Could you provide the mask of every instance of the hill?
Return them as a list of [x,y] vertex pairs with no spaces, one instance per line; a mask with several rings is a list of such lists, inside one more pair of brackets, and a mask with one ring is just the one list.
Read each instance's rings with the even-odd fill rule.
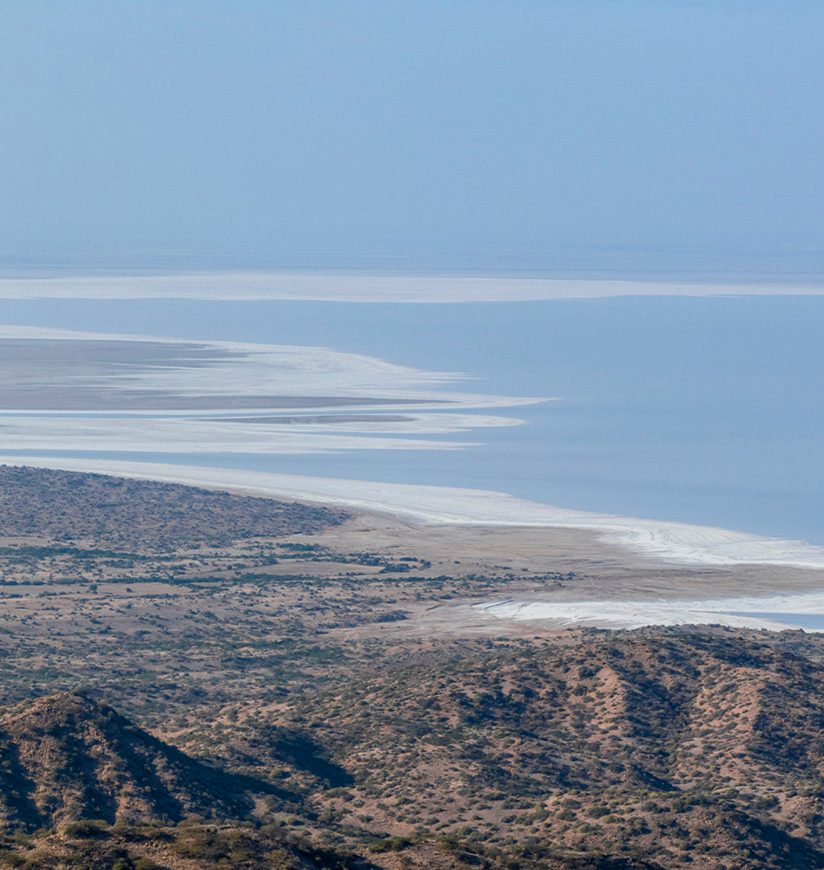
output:
[[176,822],[188,816],[247,818],[251,810],[250,789],[271,793],[276,790],[269,784],[227,774],[193,759],[142,730],[111,709],[77,693],[58,693],[24,704],[0,717],[0,822],[6,829],[21,828],[54,828],[79,819],[98,819],[111,823]]
[[[554,639],[452,644],[362,666],[356,678],[282,697],[276,705],[239,704],[177,735],[177,750],[82,693],[58,693],[16,706],[0,715],[0,813],[7,851],[32,866],[137,867],[370,867],[445,870],[470,866],[514,870],[599,867],[609,870],[784,868],[824,868],[821,724],[824,720],[822,646],[818,638],[737,631],[671,629],[627,633],[589,632]],[[31,840],[20,834],[37,828],[54,832]]]
[[547,640],[452,645],[379,665],[355,679],[283,702],[274,716],[241,707],[228,745],[236,750],[234,764],[251,757],[275,770],[284,764],[282,745],[272,739],[274,727],[307,733],[352,779],[338,788],[316,774],[313,801],[341,823],[395,837],[434,840],[500,866],[517,859],[521,867],[564,866],[577,860],[630,860],[636,866],[712,868],[824,866],[824,750],[820,741],[824,712],[824,672],[819,638],[741,631],[672,629],[635,632],[592,632]]

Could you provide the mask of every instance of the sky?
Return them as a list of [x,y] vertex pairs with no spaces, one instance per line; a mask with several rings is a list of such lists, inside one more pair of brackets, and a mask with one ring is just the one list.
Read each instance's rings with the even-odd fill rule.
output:
[[190,258],[255,265],[367,262],[423,266],[619,264],[706,263],[815,270],[824,262],[824,4],[816,2],[698,2],[459,0],[292,2],[181,0],[170,2],[4,0],[0,13],[0,261],[147,262]]

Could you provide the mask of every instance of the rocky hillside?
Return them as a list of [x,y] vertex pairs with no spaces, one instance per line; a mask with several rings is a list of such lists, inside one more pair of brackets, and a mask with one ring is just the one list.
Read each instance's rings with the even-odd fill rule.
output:
[[428,651],[411,661],[382,662],[372,675],[283,705],[272,718],[246,710],[234,735],[244,758],[268,758],[273,770],[285,764],[272,728],[303,729],[352,780],[336,787],[317,777],[314,803],[345,824],[415,841],[429,838],[496,866],[517,858],[521,867],[558,866],[581,860],[631,860],[633,866],[713,868],[824,866],[824,744],[824,672],[819,661],[819,639],[719,630],[651,630],[631,633],[591,633],[559,639],[453,646],[449,653]]
[[[602,868],[606,870],[824,868],[824,751],[820,742],[824,717],[824,643],[817,637],[709,629],[584,632],[553,638],[424,644],[399,656],[381,655],[335,684],[283,694],[272,705],[250,702],[224,706],[217,715],[174,734],[175,749],[83,695],[64,692],[29,702],[0,715],[0,812],[8,836],[0,839],[0,866],[11,855],[18,866],[193,870],[214,867],[362,867],[409,870]],[[54,832],[28,839],[20,833],[38,828]]]
[[17,835],[0,839],[0,866],[20,868],[24,870],[206,870],[211,867],[225,870],[372,870],[376,866],[359,856],[319,847],[296,835],[275,827],[263,827],[246,824],[207,824],[195,821],[175,826],[146,825],[142,826],[108,826],[97,821],[86,821],[73,824],[58,832],[38,832],[35,836]]
[[191,758],[151,736],[112,710],[79,694],[59,693],[25,704],[0,716],[0,823],[6,829],[55,828],[80,819],[96,819],[111,823],[176,822],[188,816],[239,818],[248,816],[252,807],[249,791],[276,792],[272,785],[224,773]]

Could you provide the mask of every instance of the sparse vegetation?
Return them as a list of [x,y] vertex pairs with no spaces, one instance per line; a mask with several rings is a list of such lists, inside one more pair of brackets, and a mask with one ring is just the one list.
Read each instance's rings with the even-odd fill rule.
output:
[[40,486],[32,472],[3,477],[5,505],[16,513],[0,531],[0,658],[0,827],[0,866],[194,870],[203,867],[518,868],[811,868],[824,866],[823,640],[797,631],[780,634],[712,629],[453,635],[418,631],[420,616],[439,606],[512,587],[542,589],[578,582],[571,570],[514,572],[509,560],[484,564],[419,555],[411,548],[346,546],[339,515],[292,515],[321,525],[302,532],[236,533],[259,506],[220,500],[208,529],[196,517],[213,493],[129,482],[129,494],[186,532],[176,546],[150,529],[118,531],[116,509],[109,522],[83,506],[108,493],[108,479],[81,475],[60,477],[53,509],[88,515],[66,535],[43,499],[29,517],[21,514],[27,488]]

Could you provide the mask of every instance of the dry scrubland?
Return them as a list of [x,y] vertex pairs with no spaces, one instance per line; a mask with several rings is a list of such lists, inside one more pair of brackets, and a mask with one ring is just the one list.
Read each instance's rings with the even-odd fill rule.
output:
[[[473,600],[551,590],[589,591],[601,584],[654,586],[675,574],[564,556],[563,540],[529,555],[513,530],[486,537],[483,551],[456,537],[455,548],[414,528],[390,536],[374,517],[174,486],[68,473],[0,467],[0,823],[0,866],[110,868],[307,867],[460,868],[732,868],[824,867],[824,749],[824,640],[799,632],[774,633],[708,629],[554,632],[453,618]],[[706,570],[691,576],[699,585],[718,581]]]

